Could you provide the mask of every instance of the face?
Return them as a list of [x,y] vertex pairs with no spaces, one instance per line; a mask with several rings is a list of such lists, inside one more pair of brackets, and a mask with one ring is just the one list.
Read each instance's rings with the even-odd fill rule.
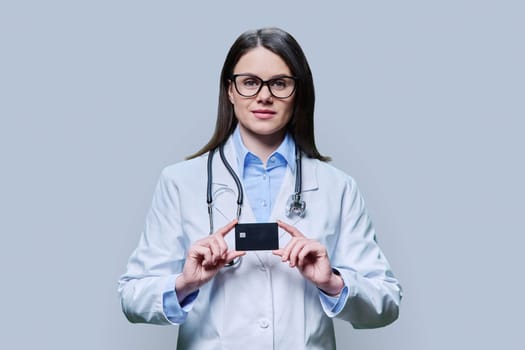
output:
[[[270,92],[268,86],[264,85],[257,95],[250,97],[245,97],[240,95],[235,88],[234,83],[230,82],[228,93],[230,101],[233,105],[235,115],[239,123],[242,139],[251,138],[282,140],[286,130],[285,128],[292,116],[294,101],[294,94],[284,99],[274,97]],[[288,76],[292,75],[290,70],[286,63],[278,55],[263,47],[256,47],[248,52],[240,58],[233,71],[233,74],[249,74],[260,78],[264,81],[284,75]]]

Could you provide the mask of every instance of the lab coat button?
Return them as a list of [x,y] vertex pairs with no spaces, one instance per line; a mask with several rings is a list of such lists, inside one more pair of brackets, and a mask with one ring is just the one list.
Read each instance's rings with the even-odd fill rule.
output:
[[269,327],[269,325],[270,325],[268,320],[264,319],[263,319],[259,321],[259,326],[264,329]]

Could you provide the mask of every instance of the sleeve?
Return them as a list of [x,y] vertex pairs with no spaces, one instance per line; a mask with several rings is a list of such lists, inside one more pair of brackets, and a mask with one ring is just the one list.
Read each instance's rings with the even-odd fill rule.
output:
[[344,306],[347,299],[348,292],[348,288],[345,284],[343,288],[338,296],[331,296],[325,293],[321,290],[319,290],[319,297],[324,311],[329,317],[333,317],[341,311]]
[[165,168],[157,184],[150,209],[146,219],[146,223],[137,247],[128,260],[126,273],[120,277],[118,290],[120,297],[122,309],[128,320],[133,323],[172,324],[182,324],[186,318],[187,312],[191,309],[196,295],[189,302],[185,299],[186,304],[179,305],[174,287],[176,278],[182,271],[189,242],[182,231],[180,215],[180,207],[178,191],[174,181],[170,179]]
[[402,296],[402,289],[392,272],[388,262],[384,256],[375,239],[375,231],[366,209],[364,201],[353,178],[349,178],[343,195],[340,228],[339,236],[331,257],[331,263],[340,273],[348,290],[337,303],[344,305],[331,311],[325,310],[330,317],[335,317],[349,322],[356,328],[375,328],[388,325],[398,318],[399,306]]

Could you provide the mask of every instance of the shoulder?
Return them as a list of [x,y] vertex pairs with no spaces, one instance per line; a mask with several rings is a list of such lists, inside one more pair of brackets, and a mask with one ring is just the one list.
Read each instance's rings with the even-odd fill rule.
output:
[[306,162],[311,163],[312,166],[316,168],[316,172],[318,177],[318,180],[323,182],[332,184],[333,185],[338,184],[346,186],[356,187],[355,181],[352,176],[351,176],[345,172],[329,163],[316,159],[306,158]]
[[352,176],[332,165],[315,159],[317,166],[317,178],[319,189],[321,189],[331,196],[332,199],[340,197],[341,203],[349,203],[351,207],[358,205],[354,208],[364,208],[364,201],[360,190],[357,183]]
[[[207,158],[207,153],[193,159],[185,160],[166,166],[162,171],[161,174],[161,179],[169,181],[178,181],[190,179],[197,177],[205,177],[206,172]],[[195,176],[198,174],[202,174],[202,176]]]

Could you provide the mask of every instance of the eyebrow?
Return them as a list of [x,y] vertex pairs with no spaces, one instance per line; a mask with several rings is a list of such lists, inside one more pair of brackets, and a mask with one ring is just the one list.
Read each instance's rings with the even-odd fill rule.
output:
[[[290,74],[278,74],[270,77],[268,80],[276,79],[286,77],[294,77]],[[251,76],[256,77],[262,80],[265,80],[256,74],[250,73],[233,73],[233,75]]]

